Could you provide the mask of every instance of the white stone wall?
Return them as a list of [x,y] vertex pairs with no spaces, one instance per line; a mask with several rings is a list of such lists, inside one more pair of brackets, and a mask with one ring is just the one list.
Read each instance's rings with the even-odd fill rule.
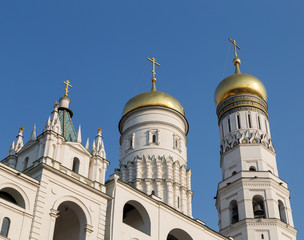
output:
[[[109,202],[107,214],[106,240],[137,239],[153,240],[158,239],[167,239],[168,234],[174,229],[180,229],[181,234],[186,233],[189,235],[179,235],[182,239],[189,240],[186,236],[190,236],[194,240],[206,239],[210,240],[217,239],[227,239],[227,238],[218,234],[205,226],[202,222],[193,220],[193,219],[169,207],[158,200],[148,196],[117,179],[111,181],[106,184],[107,188],[107,193],[113,197],[114,199]],[[150,234],[146,234],[123,222],[123,210],[126,203],[131,201],[138,203],[142,205],[147,213],[149,218],[151,229]]]

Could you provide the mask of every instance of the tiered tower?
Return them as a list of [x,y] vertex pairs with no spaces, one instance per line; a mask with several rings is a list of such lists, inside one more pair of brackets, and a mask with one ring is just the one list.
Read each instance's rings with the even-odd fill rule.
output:
[[286,182],[279,178],[276,161],[276,154],[272,142],[270,131],[266,90],[262,82],[252,75],[241,73],[239,66],[241,62],[236,53],[237,46],[235,41],[230,39],[233,43],[235,57],[233,61],[235,68],[235,74],[227,77],[219,84],[215,92],[215,101],[217,108],[218,122],[219,126],[221,155],[220,164],[222,171],[222,180],[218,185],[216,205],[219,217],[219,228],[221,233],[227,236],[231,236],[236,240],[256,240],[261,239],[268,240],[272,239],[289,240],[295,240],[297,231],[294,229],[288,189]]
[[121,134],[120,141],[120,169],[118,173],[122,180],[130,184],[149,195],[151,195],[187,215],[192,216],[191,170],[187,168],[187,141],[188,125],[183,108],[179,101],[173,97],[165,93],[156,90],[155,65],[159,65],[154,58],[148,58],[153,64],[152,88],[151,91],[142,93],[130,99],[124,107],[122,117],[119,124],[119,130]]

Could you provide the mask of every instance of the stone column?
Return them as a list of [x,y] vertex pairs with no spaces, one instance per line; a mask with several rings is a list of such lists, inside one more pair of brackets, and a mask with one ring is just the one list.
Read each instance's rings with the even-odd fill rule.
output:
[[53,240],[53,238],[55,227],[56,219],[60,216],[58,215],[59,211],[55,209],[51,209],[49,214],[50,216],[49,232],[48,236],[48,240]]

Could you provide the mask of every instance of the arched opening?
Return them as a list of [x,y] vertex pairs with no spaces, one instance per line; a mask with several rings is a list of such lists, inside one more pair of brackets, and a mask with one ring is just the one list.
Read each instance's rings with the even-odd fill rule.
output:
[[181,229],[176,229],[178,228],[171,230],[168,235],[167,238],[167,240],[193,240],[193,239],[188,233]]
[[231,224],[234,224],[238,222],[239,221],[239,217],[238,210],[237,202],[238,201],[234,200],[230,202],[230,207],[229,205],[230,210]]
[[61,203],[58,208],[57,210],[59,211],[58,215],[59,215],[56,220],[53,240],[85,240],[86,238],[86,234],[85,227],[86,229],[87,220],[84,212],[81,208],[80,206],[73,202],[69,201],[64,201],[66,202]]
[[146,210],[139,202],[133,201],[132,200],[127,202],[124,206],[123,211],[123,217],[122,219],[124,223],[146,234],[150,235],[150,231],[151,227],[150,218]]
[[80,162],[78,158],[76,157],[74,157],[73,161],[72,170],[73,172],[78,173],[79,172],[79,168]]
[[249,168],[249,171],[256,171],[256,167],[252,166]]
[[252,201],[253,207],[254,217],[257,218],[266,218],[264,202],[264,198],[261,196],[259,195],[255,195],[257,196],[254,196]]
[[7,239],[8,235],[11,222],[9,218],[5,217],[4,216],[2,223],[1,229],[0,236],[6,237]]
[[25,202],[21,194],[16,190],[12,188],[8,187],[7,187],[0,190],[0,198],[17,205],[20,207],[25,208]]
[[280,220],[283,221],[285,223],[287,223],[287,221],[285,209],[283,202],[280,200],[278,201],[278,205]]

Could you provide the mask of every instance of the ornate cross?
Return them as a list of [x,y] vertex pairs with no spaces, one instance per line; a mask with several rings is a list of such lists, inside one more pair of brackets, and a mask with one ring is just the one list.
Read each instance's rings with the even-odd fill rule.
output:
[[63,81],[64,84],[66,84],[65,92],[64,97],[67,97],[68,95],[68,87],[72,87],[70,84],[69,80]]
[[237,47],[240,51],[240,47],[236,44],[236,41],[231,39],[232,38],[227,38],[231,41],[229,42],[232,42],[234,46],[234,54],[237,59],[237,53],[236,49]]
[[158,67],[159,66],[161,65],[155,61],[157,60],[153,57],[151,58],[147,58],[148,60],[152,62],[153,66],[152,71],[153,76],[152,79],[155,79],[156,72],[155,71],[155,63]]

